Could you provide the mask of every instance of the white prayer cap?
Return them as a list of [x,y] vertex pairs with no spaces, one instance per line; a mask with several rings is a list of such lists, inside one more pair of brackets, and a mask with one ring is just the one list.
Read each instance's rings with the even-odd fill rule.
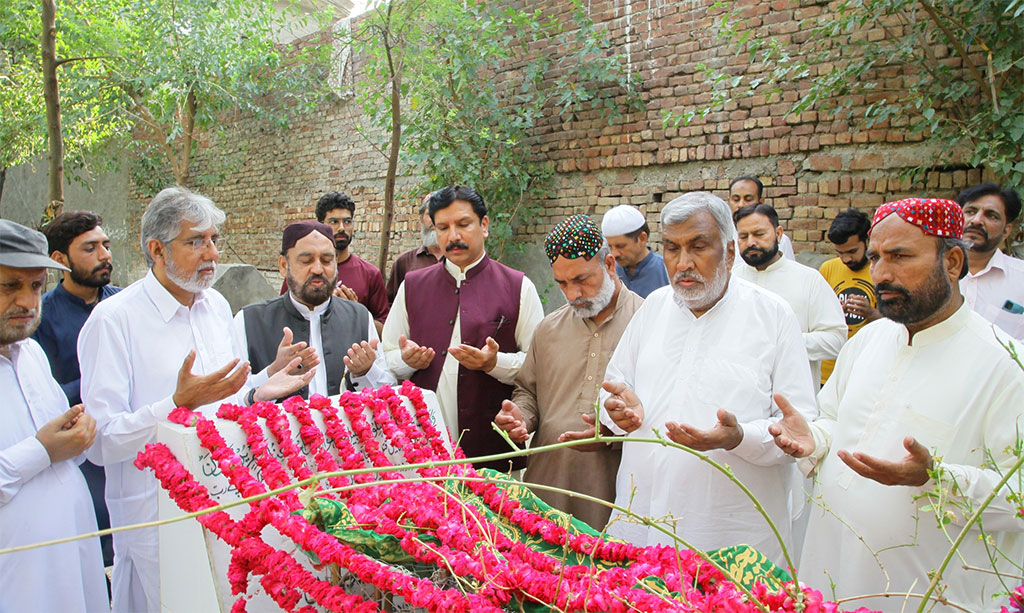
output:
[[606,237],[618,236],[633,232],[641,228],[646,222],[644,215],[635,207],[628,205],[619,205],[609,210],[603,217],[602,222],[602,234]]

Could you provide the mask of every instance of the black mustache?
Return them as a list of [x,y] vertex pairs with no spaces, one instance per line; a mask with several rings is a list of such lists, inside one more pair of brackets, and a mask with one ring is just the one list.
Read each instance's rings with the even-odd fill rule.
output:
[[875,287],[876,292],[880,293],[884,291],[897,293],[908,299],[910,298],[910,293],[906,288],[887,282],[877,283]]
[[316,279],[321,279],[326,285],[330,286],[330,280],[326,275],[322,274],[314,274],[307,278],[303,285],[308,285],[312,281]]
[[986,241],[989,239],[989,235],[984,227],[979,225],[969,225],[965,227],[964,231],[970,230],[974,230],[980,232],[984,237]]
[[93,269],[94,273],[102,270],[111,271],[112,271],[112,265],[108,263],[104,263],[104,264],[99,265]]
[[456,241],[447,245],[445,248],[445,251],[450,251],[457,248],[468,250],[470,248],[467,244],[460,241]]

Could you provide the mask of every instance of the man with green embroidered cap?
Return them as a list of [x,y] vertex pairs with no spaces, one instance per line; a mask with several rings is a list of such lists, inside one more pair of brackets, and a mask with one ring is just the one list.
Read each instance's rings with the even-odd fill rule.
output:
[[[622,333],[643,299],[625,287],[616,275],[615,262],[597,224],[586,215],[577,215],[560,222],[545,239],[545,250],[552,264],[552,275],[569,303],[544,318],[538,326],[524,363],[516,378],[513,398],[504,402],[494,421],[517,443],[523,443],[533,433],[532,447],[593,436],[594,406],[607,363]],[[563,488],[610,501],[614,500],[620,448],[597,444],[584,449],[577,447],[544,452],[530,457],[524,478],[526,482]],[[610,512],[608,507],[555,492],[536,490],[535,494],[549,504],[582,520],[599,530],[607,523]]]

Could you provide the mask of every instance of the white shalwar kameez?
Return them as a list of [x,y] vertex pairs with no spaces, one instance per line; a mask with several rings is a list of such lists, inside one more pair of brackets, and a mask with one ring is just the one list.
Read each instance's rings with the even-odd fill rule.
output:
[[[1024,432],[1024,374],[997,341],[990,324],[964,304],[948,319],[915,334],[910,344],[907,328],[884,318],[866,325],[847,344],[837,360],[835,371],[819,394],[821,416],[814,428],[816,451],[798,464],[806,472],[817,466],[815,494],[800,571],[800,580],[831,594],[826,588],[834,581],[837,598],[885,592],[924,592],[930,582],[929,571],[937,568],[965,521],[956,504],[978,507],[1001,478],[992,468],[982,468],[987,449],[1003,471],[1015,460],[1004,451],[1015,442],[1016,432]],[[931,451],[937,462],[959,486],[960,495],[953,495],[941,508],[956,517],[944,532],[936,527],[936,512],[921,509],[934,501],[919,496],[936,488],[934,479],[921,487],[887,486],[858,475],[835,454],[842,448],[897,462],[905,456],[904,437],[912,436]],[[974,612],[998,610],[1001,602],[991,597],[1004,589],[994,574],[964,570],[963,565],[992,568],[978,529],[974,527],[945,571],[943,597]],[[1018,564],[1024,563],[1024,521],[1004,496],[998,494],[982,516],[983,529],[993,541],[989,551],[997,558],[996,548]],[[897,597],[850,601],[850,606],[890,611],[903,609],[903,599]],[[1019,584],[1019,570],[1001,562],[1009,590]],[[906,610],[916,610],[919,601],[911,598]],[[929,611],[954,611],[937,604]]]
[[837,296],[826,280],[817,270],[785,258],[781,258],[761,271],[740,260],[733,270],[733,278],[741,278],[782,297],[794,310],[802,333],[810,364],[813,386],[816,391],[820,385],[822,361],[835,359],[847,339],[848,329],[844,313]]
[[[730,466],[736,475],[762,503],[789,547],[791,531],[788,503],[797,475],[795,463],[775,445],[767,427],[782,417],[771,396],[781,392],[804,415],[812,419],[817,415],[804,344],[793,311],[780,297],[733,277],[723,298],[698,318],[678,299],[670,285],[652,292],[629,324],[610,360],[605,379],[624,383],[636,393],[644,408],[643,423],[628,437],[652,438],[654,428],[667,438],[665,423],[670,420],[708,430],[717,423],[717,410],[721,407],[735,414],[745,433],[740,444],[732,450],[712,450],[707,457]],[[647,443],[633,443],[623,442],[622,458],[616,481],[616,503],[644,516],[675,519],[674,532],[693,546],[705,550],[744,544],[754,547],[776,562],[782,562],[781,546],[748,497],[721,472],[685,451]],[[638,545],[677,544],[664,533],[629,520],[613,510],[608,533]],[[617,433],[623,433],[602,410],[601,421]],[[602,407],[609,394],[601,393]]]
[[[87,454],[91,461],[106,468],[106,499],[113,527],[157,520],[157,481],[151,472],[137,469],[132,463],[147,443],[155,442],[157,423],[165,420],[175,406],[172,399],[181,365],[190,350],[197,351],[192,373],[199,376],[217,370],[233,359],[231,310],[226,300],[212,288],[198,293],[191,309],[182,305],[164,288],[151,271],[144,278],[97,305],[81,331],[77,347],[82,371],[82,396],[87,409],[97,418],[98,438]],[[159,611],[158,537],[156,528],[114,533],[113,611],[134,613]],[[199,409],[211,417],[222,402],[218,402]]]
[[[34,340],[28,339],[10,345],[11,358],[0,355],[0,525],[0,549],[96,532],[96,522],[90,494],[84,478],[77,466],[82,457],[51,463],[48,453],[36,437],[38,429],[67,411],[67,398],[52,376],[46,355]],[[109,610],[99,538],[92,538],[0,556],[0,613],[45,612],[104,612]]]

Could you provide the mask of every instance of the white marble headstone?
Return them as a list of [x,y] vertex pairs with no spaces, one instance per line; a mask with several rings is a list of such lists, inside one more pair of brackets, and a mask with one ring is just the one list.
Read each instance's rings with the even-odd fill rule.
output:
[[[159,567],[162,613],[228,612],[237,598],[231,592],[227,577],[227,570],[230,559],[230,548],[193,519],[159,527]],[[221,474],[209,451],[202,447],[194,429],[170,423],[158,425],[157,440],[166,445],[190,472],[197,481],[207,487],[214,500],[227,503],[241,497]],[[218,430],[257,479],[261,479],[261,471],[248,447],[245,434],[236,422],[216,419]],[[276,612],[281,610],[263,591],[256,578],[250,577],[247,608],[248,613]],[[269,525],[262,533],[263,539],[273,547],[294,553],[293,557],[312,569],[307,557]],[[379,425],[374,422],[371,410],[364,412],[383,450],[396,465],[406,463],[402,452],[387,442]],[[158,506],[159,520],[182,516],[184,512],[160,488]],[[440,408],[433,392],[423,390],[424,397],[435,425],[443,433],[447,433]],[[297,420],[288,414],[293,441],[307,454],[307,463],[312,473],[317,471],[311,454],[299,436]],[[284,463],[275,439],[264,424],[264,434],[270,453]],[[247,504],[227,510],[232,519],[240,519],[249,509]],[[311,409],[314,420],[323,432],[322,413]],[[325,436],[328,448],[334,453],[336,461],[340,464],[333,441]],[[342,409],[337,412],[350,432],[350,425]],[[351,441],[358,450],[362,448],[354,434]],[[327,578],[327,571],[314,571],[320,578]],[[406,406],[413,416],[412,404],[405,399]]]

